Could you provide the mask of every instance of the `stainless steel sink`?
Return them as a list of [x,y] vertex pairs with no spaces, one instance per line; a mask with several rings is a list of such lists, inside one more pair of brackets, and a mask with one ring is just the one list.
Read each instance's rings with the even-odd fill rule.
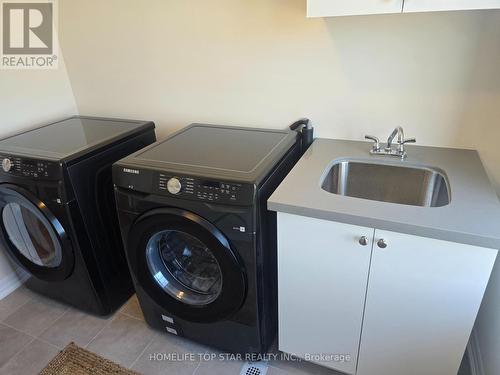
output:
[[322,189],[334,194],[371,200],[417,206],[430,207],[440,207],[450,204],[450,193],[446,177],[436,169],[394,165],[389,164],[364,162],[349,160],[336,162],[327,173],[322,182]]

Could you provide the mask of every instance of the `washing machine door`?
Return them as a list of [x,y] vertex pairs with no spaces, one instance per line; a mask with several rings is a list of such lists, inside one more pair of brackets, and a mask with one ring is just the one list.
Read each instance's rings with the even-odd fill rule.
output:
[[42,280],[51,281],[64,280],[72,273],[74,258],[70,242],[62,225],[50,211],[44,203],[27,190],[11,184],[1,184],[0,189],[0,208],[1,238],[6,250],[22,268],[30,274]]
[[132,257],[131,268],[142,287],[153,300],[167,311],[185,320],[200,322],[211,322],[227,318],[241,307],[246,294],[246,279],[244,267],[224,235],[213,225],[199,216],[183,210],[164,208],[150,211],[138,219],[133,226],[128,236],[127,253]]

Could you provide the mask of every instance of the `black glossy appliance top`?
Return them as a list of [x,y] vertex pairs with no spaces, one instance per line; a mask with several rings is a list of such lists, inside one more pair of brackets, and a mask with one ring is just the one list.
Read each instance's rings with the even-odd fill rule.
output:
[[158,142],[119,162],[119,164],[150,168],[173,172],[177,171],[183,174],[210,177],[230,178],[247,182],[254,182],[260,175],[265,174],[278,162],[296,141],[297,133],[286,130],[279,130],[211,125],[205,124],[192,124],[162,141]]
[[75,116],[70,118],[31,130],[0,140],[0,152],[29,156],[37,158],[59,160],[75,157],[123,138],[142,129],[154,127],[153,123],[149,122],[111,119],[81,116]]

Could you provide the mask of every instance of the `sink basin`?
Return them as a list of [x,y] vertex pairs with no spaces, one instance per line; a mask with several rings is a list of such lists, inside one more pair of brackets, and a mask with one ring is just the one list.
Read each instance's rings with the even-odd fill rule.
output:
[[424,207],[440,207],[450,204],[450,194],[446,177],[436,169],[386,164],[344,160],[335,163],[327,173],[321,184],[323,190],[334,194],[371,200]]

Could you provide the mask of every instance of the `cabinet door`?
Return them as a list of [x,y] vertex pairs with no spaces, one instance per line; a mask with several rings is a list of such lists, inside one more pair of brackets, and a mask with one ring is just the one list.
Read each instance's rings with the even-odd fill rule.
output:
[[[358,365],[358,375],[456,375],[472,329],[496,256],[495,250],[383,231],[376,230],[372,258]],[[382,237],[388,243],[385,249],[379,248],[377,243]]]
[[482,9],[496,9],[500,8],[500,0],[405,0],[404,3],[403,12],[416,12],[439,11],[463,10]]
[[377,14],[388,13],[401,13],[403,6],[403,0],[307,0],[307,17],[319,17],[338,16],[355,15]]
[[[355,373],[370,259],[371,255],[374,229],[372,229],[282,213],[278,213],[278,289],[279,315],[279,349],[284,352],[293,354],[312,362],[351,374]],[[358,242],[363,235],[367,241],[365,247]],[[324,353],[329,357],[319,358]],[[335,357],[331,355],[344,355],[344,357]]]

